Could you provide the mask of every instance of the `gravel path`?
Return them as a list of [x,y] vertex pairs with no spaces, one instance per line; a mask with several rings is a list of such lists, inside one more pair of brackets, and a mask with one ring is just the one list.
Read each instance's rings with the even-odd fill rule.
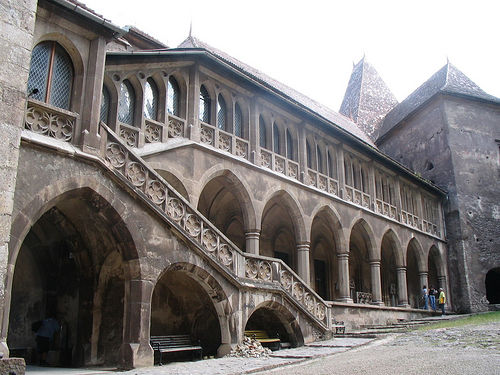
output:
[[422,331],[417,331],[405,334],[395,335],[349,351],[324,358],[309,361],[304,363],[268,371],[261,372],[257,374],[281,375],[308,374],[320,375],[324,374],[333,375],[337,374],[346,375],[419,374],[436,374],[443,375],[470,374],[479,375],[500,374],[500,323],[484,325]]

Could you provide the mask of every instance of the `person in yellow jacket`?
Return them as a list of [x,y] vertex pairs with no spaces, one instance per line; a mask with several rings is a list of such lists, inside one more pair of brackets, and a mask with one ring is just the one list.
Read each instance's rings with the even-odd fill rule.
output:
[[442,312],[442,316],[446,315],[445,314],[445,309],[446,297],[443,288],[439,288],[439,293],[438,302],[439,308],[440,308]]

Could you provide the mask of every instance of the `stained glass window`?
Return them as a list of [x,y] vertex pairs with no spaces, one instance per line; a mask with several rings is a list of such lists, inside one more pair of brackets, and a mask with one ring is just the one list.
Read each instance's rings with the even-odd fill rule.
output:
[[44,42],[37,45],[33,50],[31,60],[30,71],[28,81],[28,93],[29,97],[37,100],[43,101],[60,108],[66,109],[70,109],[70,103],[73,80],[73,66],[70,58],[66,51],[56,42]]
[[103,86],[101,103],[100,114],[100,120],[105,123],[106,123],[107,125],[109,116],[110,100],[110,95],[109,90],[105,87],[107,86]]
[[260,147],[265,148],[266,148],[267,144],[266,129],[266,125],[264,120],[261,115],[259,118],[259,143]]

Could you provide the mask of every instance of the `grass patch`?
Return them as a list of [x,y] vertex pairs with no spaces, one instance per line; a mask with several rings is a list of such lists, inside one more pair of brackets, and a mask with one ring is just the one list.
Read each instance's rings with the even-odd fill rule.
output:
[[492,312],[482,313],[472,315],[462,318],[444,321],[431,324],[418,328],[418,330],[422,331],[443,328],[449,328],[460,327],[470,325],[476,325],[487,324],[496,322],[500,322],[500,311],[496,311]]

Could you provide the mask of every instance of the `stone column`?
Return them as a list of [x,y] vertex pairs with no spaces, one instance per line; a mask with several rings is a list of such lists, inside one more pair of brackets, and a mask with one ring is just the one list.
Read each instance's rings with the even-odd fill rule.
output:
[[250,109],[248,126],[249,154],[249,158],[250,162],[258,165],[259,161],[257,157],[257,152],[259,144],[259,113],[257,105],[255,98],[251,99]]
[[[441,275],[443,276],[437,276],[438,282],[438,288],[443,288],[446,297],[446,301],[445,305],[450,306],[450,301],[449,297],[450,297],[447,289],[447,285],[446,276]],[[437,304],[438,303],[436,299],[436,306]]]
[[422,289],[425,284],[426,287],[430,286],[428,284],[428,273],[427,271],[423,271],[418,273],[419,277],[420,284],[419,287],[420,291]]
[[403,307],[409,307],[408,299],[407,286],[407,282],[406,267],[397,267],[398,292],[398,306]]
[[33,42],[33,34],[37,4],[37,0],[28,0],[20,2],[7,0],[0,0],[0,7],[5,13],[0,19],[0,73],[0,133],[2,137],[0,144],[0,283],[0,321],[2,329],[0,337],[0,352],[6,358],[9,354],[6,341],[8,325],[10,290],[5,284],[8,267],[8,247],[11,224],[18,163],[21,132],[24,126],[24,114],[26,106],[26,94]]
[[152,366],[154,361],[154,354],[149,342],[150,334],[151,304],[151,300],[154,286],[151,281],[143,280],[131,280],[126,282],[124,321],[124,340],[121,349],[122,366],[129,369],[139,367]]
[[339,297],[338,302],[345,302],[352,303],[353,301],[350,296],[350,291],[349,278],[350,280],[349,271],[349,253],[341,253],[337,254],[338,264],[338,279]]
[[246,252],[250,253],[251,254],[256,254],[258,255],[260,251],[259,250],[260,231],[256,229],[252,229],[252,230],[245,232],[246,246]]
[[339,187],[339,196],[342,198],[346,197],[345,196],[345,176],[344,155],[344,151],[342,146],[339,146],[337,150],[337,175]]
[[98,37],[90,42],[90,48],[85,87],[85,100],[82,112],[82,137],[81,142],[83,151],[96,154],[99,152],[100,144],[99,126],[100,118],[100,108],[101,104],[106,50],[106,43],[103,37]]
[[306,242],[297,245],[297,254],[298,274],[307,285],[310,285],[310,270],[309,247],[310,243]]
[[380,260],[370,260],[371,276],[372,299],[372,304],[377,305],[384,305],[382,298],[381,285],[380,270],[381,264]]
[[307,179],[307,162],[306,139],[306,134],[305,130],[306,124],[302,123],[298,128],[298,140],[297,138],[298,151],[299,173],[299,177],[301,182],[305,183]]
[[200,129],[198,116],[199,114],[199,90],[200,86],[199,83],[198,64],[194,64],[190,69],[189,74],[189,82],[187,94],[187,108],[186,125],[189,129],[188,134],[188,138],[196,142],[200,142]]

